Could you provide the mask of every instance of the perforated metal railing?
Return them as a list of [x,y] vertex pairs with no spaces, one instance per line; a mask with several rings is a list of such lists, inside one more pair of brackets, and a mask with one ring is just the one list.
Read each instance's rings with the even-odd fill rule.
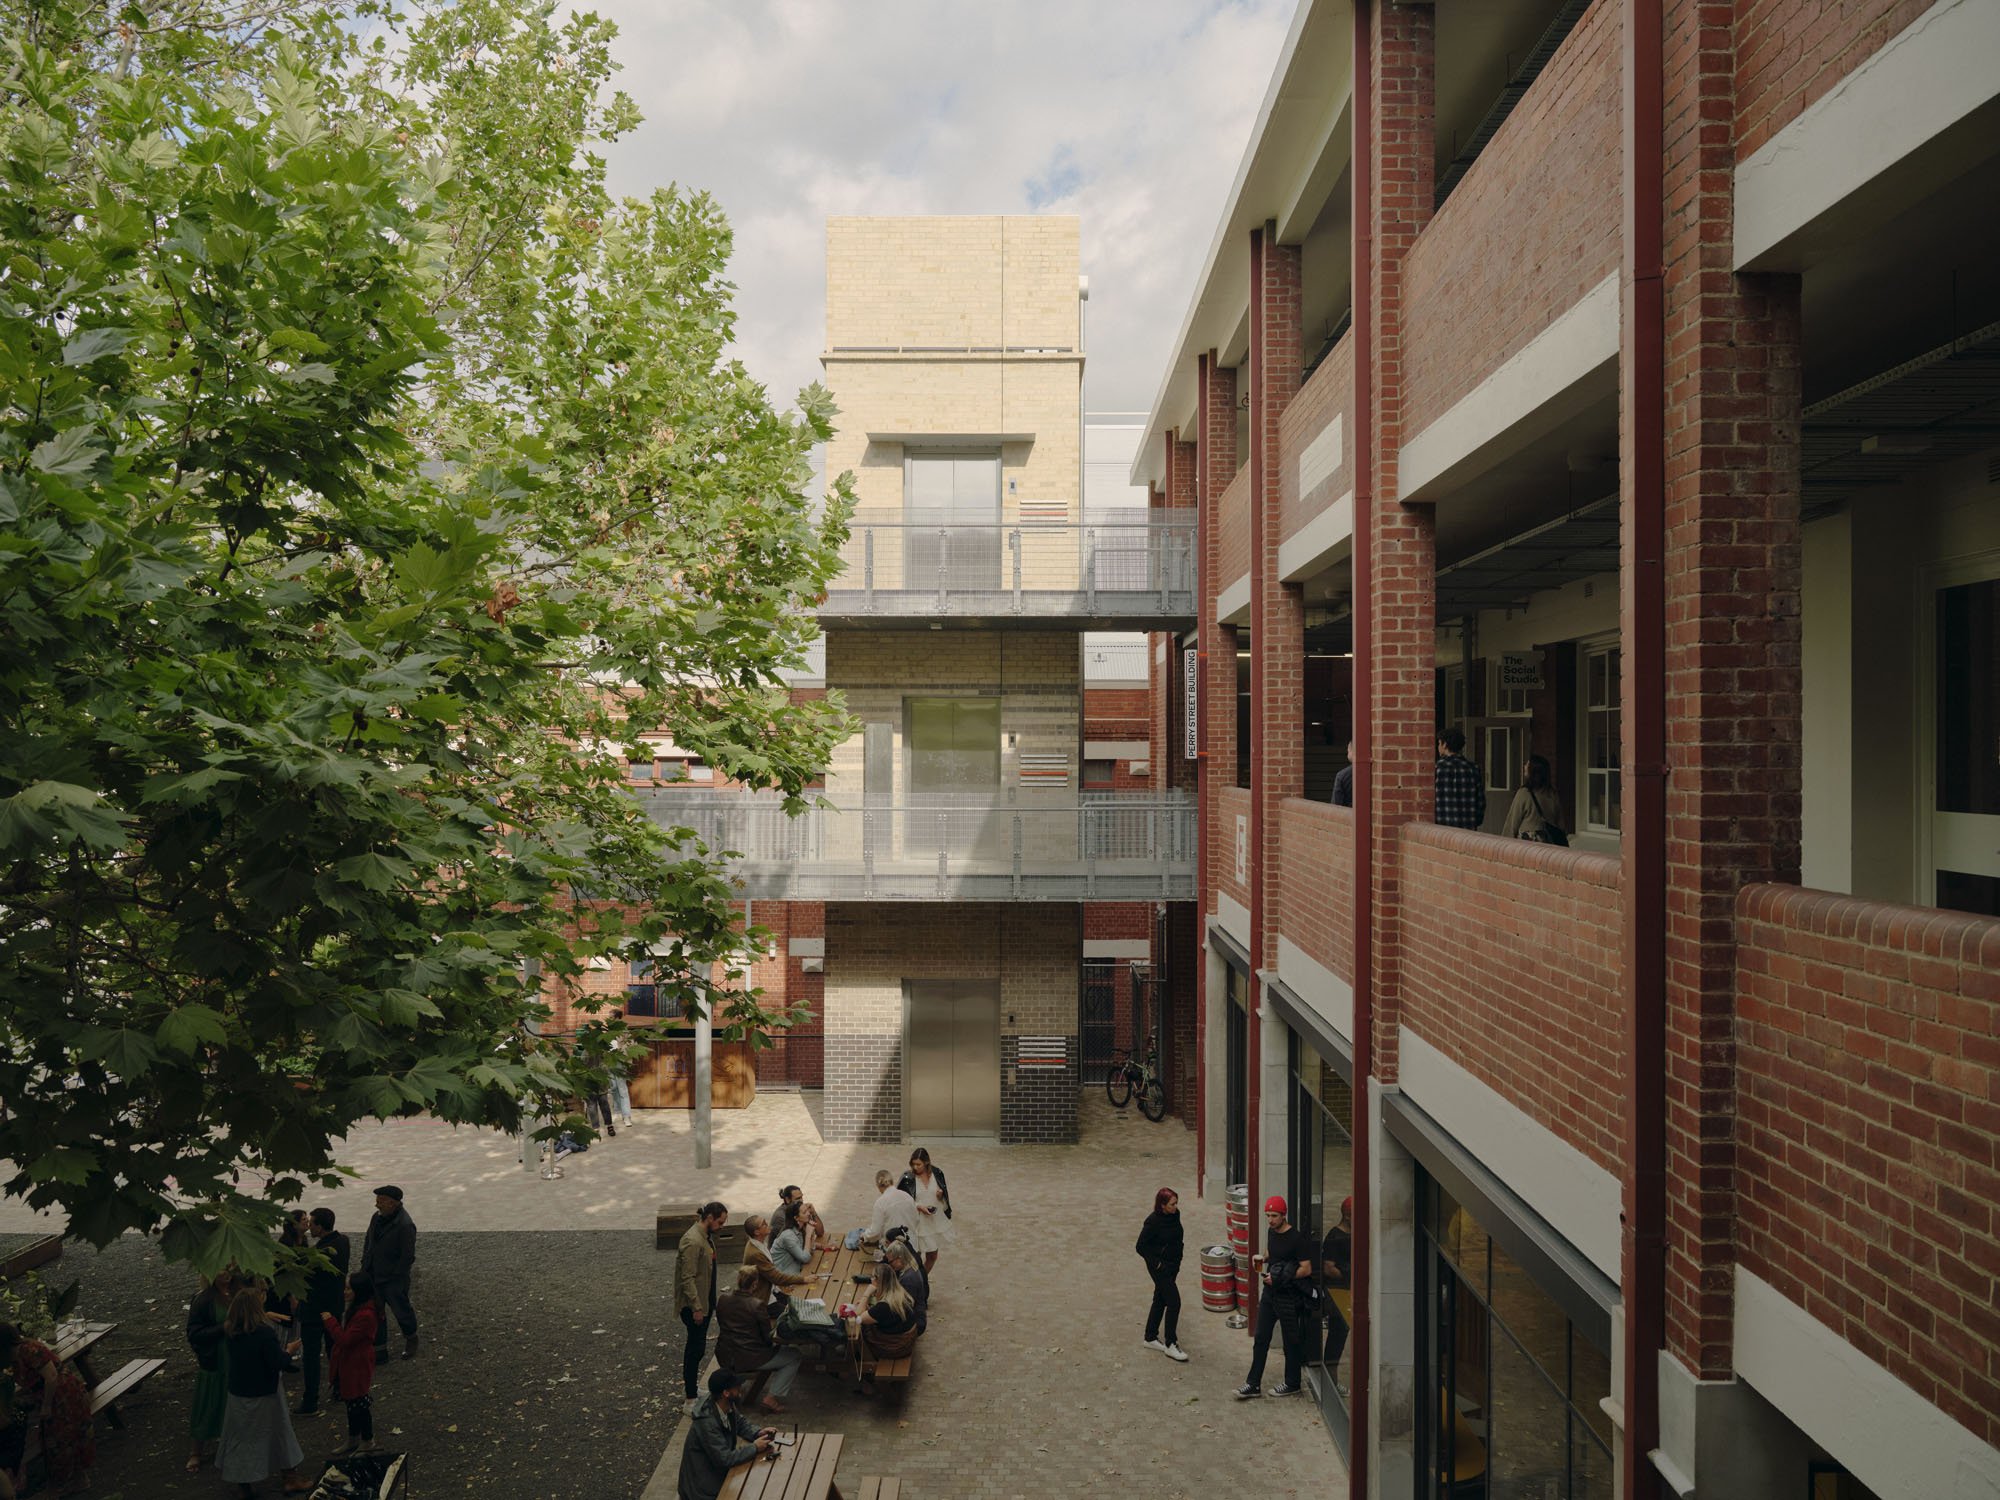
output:
[[1127,508],[1079,523],[1052,509],[1039,520],[1031,503],[1022,503],[1017,519],[971,525],[946,513],[857,511],[841,556],[846,568],[833,584],[823,614],[1133,614],[1146,616],[1191,614],[1194,609],[1194,513]]
[[1194,895],[1195,807],[1186,794],[1118,793],[1058,794],[1021,788],[1015,801],[913,796],[896,805],[809,808],[792,818],[774,794],[658,789],[637,792],[657,823],[689,829],[714,851],[725,852],[731,873],[752,899],[1031,900],[1189,899]]

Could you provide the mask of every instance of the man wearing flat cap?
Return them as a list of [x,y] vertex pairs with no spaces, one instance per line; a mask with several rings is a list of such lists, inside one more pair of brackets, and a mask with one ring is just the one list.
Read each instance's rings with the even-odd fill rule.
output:
[[381,1309],[393,1314],[405,1337],[405,1359],[414,1358],[418,1347],[417,1319],[408,1297],[416,1247],[416,1226],[404,1207],[401,1187],[386,1185],[375,1190],[376,1210],[365,1233],[359,1270],[373,1280],[378,1304],[377,1359],[388,1358],[388,1320]]

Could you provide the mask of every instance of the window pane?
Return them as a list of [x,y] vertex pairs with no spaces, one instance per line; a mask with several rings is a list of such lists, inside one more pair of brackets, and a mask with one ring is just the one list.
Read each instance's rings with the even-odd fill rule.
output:
[[1589,1430],[1595,1433],[1607,1452],[1613,1439],[1612,1422],[1600,1403],[1611,1394],[1611,1374],[1608,1355],[1594,1347],[1571,1327],[1571,1399]]
[[1936,807],[1939,812],[2000,816],[2000,579],[1940,590],[1937,599],[1936,702]]
[[1557,1390],[1517,1344],[1503,1332],[1493,1338],[1491,1416],[1488,1428],[1490,1494],[1494,1500],[1540,1500],[1567,1496],[1566,1474],[1569,1446],[1567,1405]]
[[952,506],[954,491],[954,461],[947,459],[925,458],[910,458],[906,473],[906,501],[910,509],[936,513],[927,518],[937,519]]
[[952,460],[953,489],[952,503],[960,518],[969,521],[985,521],[993,519],[997,509],[999,486],[999,460],[995,457]]

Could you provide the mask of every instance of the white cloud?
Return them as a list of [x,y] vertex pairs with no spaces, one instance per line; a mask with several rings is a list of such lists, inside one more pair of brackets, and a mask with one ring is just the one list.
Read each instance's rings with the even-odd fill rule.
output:
[[763,0],[597,0],[589,7],[619,24],[619,80],[647,121],[610,154],[613,190],[638,195],[670,180],[713,192],[735,228],[739,355],[782,403],[817,374],[823,330],[823,220],[837,214],[1064,212],[1082,216],[1083,270],[1091,279],[1086,403],[1094,410],[1142,410],[1151,399],[1290,19],[1291,0]]

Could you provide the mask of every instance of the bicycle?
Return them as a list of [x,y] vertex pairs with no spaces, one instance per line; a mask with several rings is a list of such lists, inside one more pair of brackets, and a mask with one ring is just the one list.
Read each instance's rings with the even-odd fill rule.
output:
[[1167,1098],[1163,1080],[1157,1069],[1157,1047],[1150,1047],[1143,1060],[1136,1059],[1123,1050],[1108,1072],[1105,1083],[1107,1096],[1113,1106],[1123,1108],[1136,1093],[1141,1111],[1149,1120],[1157,1122],[1163,1119],[1167,1110]]

